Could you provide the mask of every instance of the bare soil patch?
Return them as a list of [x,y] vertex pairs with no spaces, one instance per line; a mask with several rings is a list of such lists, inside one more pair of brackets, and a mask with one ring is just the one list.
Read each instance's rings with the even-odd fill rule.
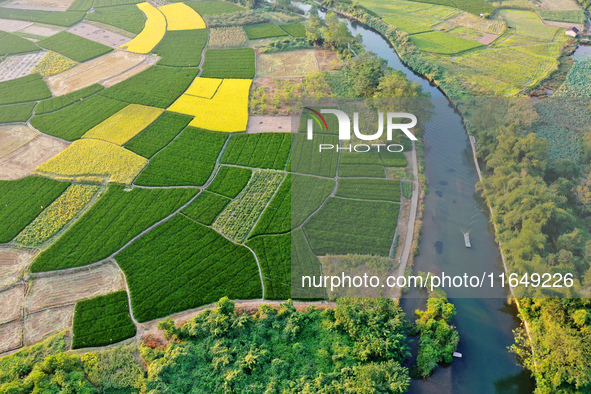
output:
[[90,25],[98,27],[105,30],[113,32],[122,36],[124,36],[129,38],[133,38],[137,35],[118,28],[114,26],[95,21],[87,20],[85,20],[84,23]]
[[36,253],[31,251],[21,250],[14,248],[4,247],[0,249],[0,289],[5,288],[17,282],[27,267],[34,257]]
[[259,133],[280,132],[284,132],[288,133],[292,131],[292,116],[264,116],[256,115],[254,116],[249,116],[249,119],[247,129],[247,133]]
[[23,302],[26,290],[26,284],[21,284],[0,292],[0,300],[3,300],[0,304],[0,324],[6,323],[20,318],[22,314],[22,310]]
[[30,314],[25,318],[24,325],[24,345],[30,345],[40,341],[54,334],[70,328],[72,325],[75,308],[75,304],[66,306],[51,308]]
[[92,268],[83,271],[48,277],[33,278],[31,286],[25,301],[25,308],[27,313],[31,313],[54,306],[63,306],[76,303],[78,301],[106,294],[125,289],[125,284],[122,272],[118,268],[115,263],[108,263]]
[[40,24],[34,24],[21,30],[21,32],[46,37],[52,36],[64,30],[65,29],[55,26],[51,26]]
[[582,8],[573,0],[541,0],[542,8],[546,10],[578,10]]
[[78,90],[96,83],[100,83],[119,75],[141,64],[146,58],[146,56],[122,51],[116,51],[105,55],[76,66],[62,73],[47,78],[46,81],[54,96],[66,94]]
[[18,320],[6,324],[0,325],[0,354],[16,349],[22,346],[22,333],[23,325],[22,321]]
[[0,31],[10,32],[14,32],[25,28],[28,26],[30,26],[34,24],[32,22],[16,20],[2,19],[0,19]]
[[499,35],[493,34],[484,34],[483,36],[478,39],[478,42],[484,45],[488,45],[490,44],[499,37]]
[[13,180],[25,177],[32,173],[36,168],[67,148],[69,143],[44,135],[40,135],[22,147],[0,159],[0,180]]
[[31,141],[40,134],[26,126],[21,124],[10,125],[0,126],[0,159],[17,150]]
[[0,63],[0,82],[14,79],[25,76],[31,73],[34,68],[45,55],[48,51],[39,51],[39,52],[8,56],[4,61]]
[[107,88],[123,81],[145,70],[158,62],[161,58],[157,56],[148,56],[143,62],[136,66],[120,74],[108,79],[101,82],[104,87]]
[[342,64],[340,60],[339,60],[335,51],[324,49],[316,49],[315,54],[319,65],[320,71],[331,71],[341,67]]
[[84,23],[79,23],[68,29],[68,32],[72,33],[84,38],[109,46],[113,48],[117,48],[131,40],[130,38],[118,34],[99,27]]
[[16,0],[9,3],[6,7],[13,8],[32,9],[52,11],[64,11],[68,9],[74,0]]
[[319,72],[319,65],[313,50],[297,50],[299,51],[282,52],[267,54],[257,54],[256,71],[256,75],[260,77],[292,78],[297,77],[302,77],[311,72]]

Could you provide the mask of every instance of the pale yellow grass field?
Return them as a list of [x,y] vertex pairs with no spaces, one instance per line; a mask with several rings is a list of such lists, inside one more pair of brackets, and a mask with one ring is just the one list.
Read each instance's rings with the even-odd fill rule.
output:
[[4,157],[22,147],[35,138],[39,134],[30,128],[24,125],[16,124],[18,125],[10,125],[0,126],[0,158]]
[[7,287],[18,281],[24,271],[36,254],[31,251],[21,250],[10,247],[2,247],[0,250],[0,289]]
[[24,345],[30,345],[36,343],[52,335],[70,328],[72,324],[75,308],[75,304],[65,306],[61,307],[51,308],[30,314],[25,317],[24,324]]
[[26,284],[21,284],[0,292],[0,309],[0,324],[6,323],[21,317],[23,302],[26,290]]
[[22,331],[23,325],[22,321],[18,320],[6,324],[0,325],[0,354],[16,349],[22,346]]

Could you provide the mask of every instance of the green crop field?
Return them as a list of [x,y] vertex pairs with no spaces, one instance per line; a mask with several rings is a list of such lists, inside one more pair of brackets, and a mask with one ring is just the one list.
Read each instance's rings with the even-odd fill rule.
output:
[[207,190],[231,198],[235,198],[244,188],[248,183],[252,175],[252,170],[238,167],[221,166],[218,171],[215,178],[208,188]]
[[70,11],[88,11],[92,7],[96,8],[107,7],[129,4],[133,4],[140,3],[142,0],[75,0],[68,9]]
[[246,243],[257,255],[263,276],[263,281],[265,288],[265,299],[274,300],[283,300],[291,298],[291,234],[283,234],[281,235],[275,235],[258,237]]
[[290,35],[294,37],[305,38],[307,37],[305,27],[299,22],[293,22],[295,23],[283,24],[285,25],[280,25],[281,30],[282,29]]
[[117,261],[125,273],[129,284],[134,315],[138,321],[143,322],[212,303],[224,296],[234,299],[251,299],[263,297],[258,269],[254,256],[246,247],[234,244],[213,230],[182,216],[177,216],[161,225],[133,244],[117,257]]
[[200,77],[219,78],[228,78],[249,79],[254,78],[255,72],[255,54],[253,48],[240,48],[236,49],[207,49],[205,55],[205,60],[203,66],[203,71]]
[[30,103],[26,103],[9,105],[0,106],[0,123],[25,122],[31,117],[35,105],[34,101]]
[[411,21],[401,16],[389,16],[383,19],[386,23],[393,26],[397,29],[410,34],[424,33],[425,32],[432,31],[433,29],[427,26],[422,25]]
[[268,38],[273,37],[287,36],[289,34],[273,23],[264,23],[258,24],[244,26],[244,29],[247,35],[248,39],[252,40]]
[[47,249],[40,254],[34,262],[31,268],[33,272],[40,272],[84,266],[101,260],[116,252],[132,239],[148,228],[179,209],[198,193],[196,189],[142,189],[136,188],[127,192],[123,186],[112,185],[93,207],[73,225],[66,233]]
[[0,18],[5,19],[11,19],[22,20],[68,27],[80,22],[84,18],[85,14],[84,12],[63,11],[50,11],[28,10],[13,8],[8,8],[0,7]]
[[190,69],[176,68],[156,66],[152,66],[146,70],[99,93],[106,97],[130,103],[138,104],[162,108],[167,108],[185,91],[197,75],[199,70],[196,68]]
[[206,29],[198,29],[196,30],[168,31],[164,38],[154,50],[155,53],[162,57],[158,64],[166,66],[187,67],[195,67],[200,64],[202,51],[206,46],[208,34]]
[[39,74],[30,74],[30,75],[8,81],[0,82],[0,105],[17,103],[45,99],[51,97],[51,93],[45,82]]
[[9,55],[30,52],[39,51],[40,49],[37,45],[29,40],[10,33],[0,31],[0,55]]
[[241,194],[227,206],[225,210],[219,215],[213,225],[214,228],[223,234],[237,242],[244,242],[265,208],[277,190],[284,178],[283,173],[274,171],[256,170],[249,182]]
[[340,164],[338,173],[339,177],[363,177],[382,178],[386,178],[386,173],[385,168],[381,165],[369,164]]
[[322,207],[303,227],[313,252],[317,255],[332,255],[355,254],[389,256],[390,248],[393,241],[399,210],[399,204],[377,201],[361,201],[330,197]]
[[582,24],[586,23],[586,18],[584,10],[566,10],[560,11],[543,10],[539,11],[538,10],[538,14],[543,20],[571,23]]
[[186,208],[182,212],[190,218],[204,225],[212,225],[216,218],[230,202],[230,198],[222,196],[218,194],[204,191]]
[[65,31],[59,33],[39,41],[38,45],[46,49],[52,50],[78,62],[83,62],[107,53],[113,50],[113,49],[107,46],[87,39]]
[[138,185],[151,186],[200,186],[206,182],[214,169],[216,161],[227,138],[227,134],[211,132],[189,127],[184,131],[164,149],[151,158],[149,165],[140,175],[134,183]]
[[87,19],[93,21],[104,23],[135,34],[139,34],[144,28],[146,18],[141,10],[136,5],[131,4],[125,5],[95,9],[95,12],[87,14]]
[[[292,277],[297,278],[304,276],[318,276],[322,275],[322,271],[320,262],[318,258],[312,251],[302,229],[297,227],[291,234],[291,267]],[[306,298],[325,299],[325,288],[302,288],[300,283],[294,282],[291,290],[293,298]]]
[[48,206],[66,190],[70,184],[66,182],[59,182],[54,180],[31,176],[15,181],[0,181],[0,224],[0,243],[6,243],[10,241],[15,237]]
[[401,193],[400,181],[396,180],[364,179],[339,179],[336,195],[338,197],[342,197],[358,199],[376,200],[396,202],[399,202]]
[[[401,152],[391,152],[384,151],[380,152],[369,152],[361,154],[351,152],[341,152],[340,164],[375,165],[380,165],[386,167],[406,167],[408,163],[405,155]],[[406,146],[405,149],[407,151],[411,149],[411,146]],[[410,144],[404,143],[405,146]]]
[[80,138],[89,130],[122,109],[128,105],[126,103],[97,95],[76,103],[58,111],[43,115],[34,116],[31,120],[31,124],[40,131],[47,134],[70,141],[73,141]]
[[475,15],[486,14],[490,14],[495,11],[495,7],[491,5],[485,0],[409,0],[413,1],[446,6],[460,9],[461,10],[469,12]]
[[166,146],[186,127],[192,119],[192,117],[184,115],[168,112],[166,112],[138,135],[129,141],[125,146],[128,150],[149,159]]
[[477,42],[454,36],[445,32],[435,31],[411,35],[410,39],[420,50],[439,54],[450,55],[464,52],[484,46]]
[[232,13],[245,11],[245,8],[239,6],[234,4],[222,1],[213,1],[205,0],[203,1],[190,1],[186,3],[189,6],[202,16],[207,15],[215,15],[228,14]]
[[87,300],[79,301],[76,306],[73,324],[73,339],[72,348],[76,349],[88,347],[106,346],[135,336],[136,332],[136,328],[131,319],[126,291],[119,291],[108,295],[100,296]]
[[297,134],[294,140],[291,159],[291,171],[297,173],[324,176],[327,177],[335,177],[338,163],[338,153],[334,150],[318,152],[318,144],[330,144],[336,146],[338,145],[338,137],[335,135],[315,135],[313,140],[308,140],[305,134]]
[[98,84],[95,84],[68,94],[41,101],[35,109],[35,114],[39,115],[53,112],[80,101],[82,99],[92,95],[104,89],[102,85]]
[[557,32],[558,28],[544,25],[538,16],[534,13],[529,11],[515,10],[502,10],[497,14],[502,17],[507,21],[507,25],[515,29],[515,34],[521,36],[526,36],[536,38],[545,42],[552,42]]
[[260,168],[284,170],[290,152],[292,135],[291,133],[258,133],[256,134],[242,134],[232,136],[221,162],[227,164],[232,164]]

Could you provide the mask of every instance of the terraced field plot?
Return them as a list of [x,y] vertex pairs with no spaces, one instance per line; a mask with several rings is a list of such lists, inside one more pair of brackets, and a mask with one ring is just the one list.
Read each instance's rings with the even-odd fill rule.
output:
[[209,29],[209,36],[208,47],[213,48],[225,48],[240,47],[246,45],[248,42],[248,38],[244,30],[241,26],[235,26],[233,27],[221,27]]
[[50,51],[44,54],[46,55],[37,63],[31,73],[37,73],[44,77],[46,77],[60,73],[65,71],[73,67],[77,64],[75,61],[71,60],[66,57],[55,52]]
[[69,27],[79,22],[84,18],[85,14],[84,12],[67,11],[52,11],[30,10],[12,8],[0,7],[0,18],[5,19],[14,19],[22,21],[38,22],[39,23]]

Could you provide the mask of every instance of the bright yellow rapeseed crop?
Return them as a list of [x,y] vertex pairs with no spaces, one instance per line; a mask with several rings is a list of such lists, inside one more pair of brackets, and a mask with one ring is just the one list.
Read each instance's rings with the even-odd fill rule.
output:
[[86,185],[74,184],[58,197],[53,203],[43,210],[39,216],[32,222],[16,237],[15,241],[27,246],[37,246],[42,244],[56,234],[84,208],[98,191],[101,187],[94,185]]
[[213,97],[223,80],[222,79],[206,78],[197,77],[185,92],[184,94],[209,99],[213,98]]
[[43,58],[34,68],[31,73],[38,73],[42,76],[45,77],[60,73],[69,69],[76,65],[77,63],[69,59],[64,56],[50,50]]
[[224,79],[212,99],[208,99],[187,94],[183,94],[168,110],[181,113],[195,116],[194,120],[190,122],[190,126],[201,128],[214,131],[237,132],[246,130],[248,119],[248,105],[249,91],[252,81],[247,79]]
[[143,130],[158,118],[164,111],[163,109],[135,104],[131,104],[121,110],[93,128],[84,134],[82,138],[90,138],[102,140],[119,145],[123,145]]
[[166,29],[170,31],[181,30],[202,29],[206,28],[205,22],[197,12],[190,7],[183,3],[176,3],[167,5],[158,8],[158,10],[162,12],[166,18],[168,25]]
[[37,168],[35,173],[39,175],[48,176],[55,179],[73,181],[109,182],[123,184],[130,184],[137,175],[146,165],[148,160],[130,151],[109,142],[91,139],[82,139],[73,142],[70,146],[59,154]]
[[162,39],[164,37],[166,30],[166,20],[163,14],[149,3],[145,2],[136,5],[142,11],[143,11],[147,18],[144,28],[133,40],[120,47],[120,49],[125,49],[129,52],[144,54],[151,52]]

